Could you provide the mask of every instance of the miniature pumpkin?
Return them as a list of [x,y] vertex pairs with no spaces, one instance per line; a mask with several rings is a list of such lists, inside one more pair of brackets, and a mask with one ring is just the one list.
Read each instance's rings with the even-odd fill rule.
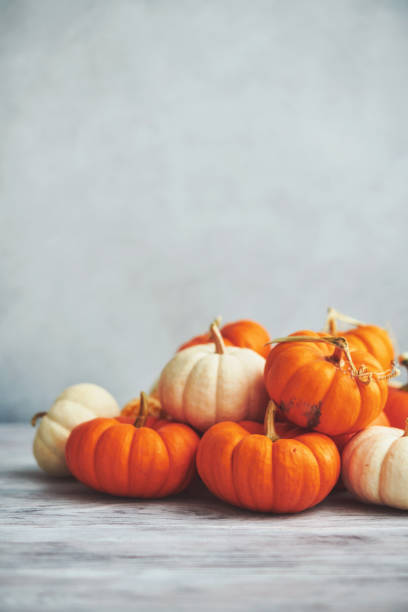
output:
[[[347,444],[358,432],[349,433],[333,436],[332,438],[336,445],[341,456],[344,449]],[[367,427],[380,426],[389,427],[390,425],[389,421],[387,417],[384,412],[381,412],[379,416],[370,423]],[[340,474],[336,487],[337,491],[345,488]]]
[[43,418],[36,432],[33,445],[33,453],[40,468],[54,476],[69,476],[69,470],[66,465],[65,458],[65,445],[71,430],[79,424],[99,416],[104,417],[113,417],[119,414],[120,408],[113,396],[106,390],[98,385],[87,383],[83,383],[67,387],[55,401],[48,412],[40,412],[33,416],[31,422],[34,427],[38,419]]
[[353,437],[344,449],[342,457],[342,478],[347,489],[362,501],[377,504],[382,504],[401,509],[408,509],[408,422],[404,430],[398,428],[377,426],[367,428]]
[[[222,327],[220,331],[226,346],[237,346],[243,348],[247,348],[251,349],[264,357],[268,356],[271,347],[267,344],[270,340],[269,334],[263,326],[256,322],[251,320],[239,320],[239,321],[227,324]],[[212,337],[211,326],[209,332],[197,336],[193,338],[179,347],[178,351],[191,346],[206,344],[212,342]],[[220,328],[221,317],[217,317],[213,323]]]
[[185,424],[156,422],[152,416],[151,427],[145,425],[148,414],[147,398],[143,395],[141,402],[141,411],[133,424],[123,416],[117,419],[99,418],[81,424],[72,431],[65,448],[67,465],[75,477],[88,486],[99,491],[119,496],[143,498],[159,498],[180,492],[188,485],[194,473],[195,456],[199,438],[193,430]]
[[305,433],[288,423],[274,423],[275,404],[272,400],[268,406],[265,419],[265,434],[251,433],[239,423],[229,422],[218,423],[209,429],[201,439],[197,454],[197,468],[200,476],[212,493],[223,500],[234,505],[252,510],[264,512],[287,513],[299,512],[317,504],[325,498],[336,483],[340,470],[340,457],[334,442],[325,435],[313,432]]
[[[392,427],[404,429],[406,421],[408,417],[408,384],[397,387],[389,386],[388,398],[384,410],[389,420]],[[399,363],[408,369],[408,353],[403,353],[398,359]]]
[[[162,408],[160,401],[155,395],[147,395],[148,414],[154,417],[162,419],[170,419]],[[121,410],[121,416],[130,417],[136,418],[140,411],[140,405],[141,400],[140,397],[135,397],[130,400]]]
[[357,326],[354,328],[341,333],[341,335],[347,339],[350,349],[364,350],[372,354],[384,369],[390,368],[391,364],[394,359],[394,348],[390,336],[386,330],[375,325],[367,325],[355,319],[342,314],[332,308],[329,308],[326,326],[327,331],[334,336],[338,335],[337,322],[338,320]]
[[333,337],[310,331],[301,331],[288,337],[272,340],[279,344],[271,350],[265,365],[265,383],[270,396],[275,401],[286,418],[299,426],[333,435],[358,431],[367,425],[379,415],[383,409],[387,398],[387,385],[386,380],[395,374],[395,370],[381,371],[381,366],[370,353],[362,351],[354,351],[350,353],[347,341],[341,337]]
[[268,399],[263,380],[264,358],[250,349],[225,346],[218,327],[214,324],[212,328],[214,344],[192,346],[177,353],[164,368],[159,379],[159,396],[163,409],[178,421],[188,423],[203,432],[216,422],[228,420],[237,421],[244,419],[257,420],[263,419]]

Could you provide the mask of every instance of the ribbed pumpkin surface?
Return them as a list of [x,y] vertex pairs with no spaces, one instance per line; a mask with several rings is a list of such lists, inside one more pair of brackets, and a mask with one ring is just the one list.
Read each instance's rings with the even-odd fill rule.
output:
[[389,369],[394,358],[394,348],[391,340],[386,330],[380,327],[373,325],[361,325],[346,332],[341,332],[341,335],[346,338],[351,349],[366,351],[375,357],[383,369]]
[[[331,435],[360,431],[380,414],[384,407],[388,393],[386,380],[372,376],[371,380],[353,375],[348,362],[344,359],[335,359],[335,350],[331,345],[320,342],[302,342],[283,342],[275,346],[267,358],[264,375],[265,384],[270,396],[274,400],[285,417],[299,426]],[[356,371],[363,367],[372,372],[381,372],[381,366],[372,355],[364,351],[352,351],[352,357]],[[297,332],[292,336],[324,337],[325,334],[308,331]]]
[[405,428],[406,421],[408,417],[408,392],[405,390],[389,386],[388,398],[384,410],[389,420],[392,427],[403,429]]
[[[257,511],[280,513],[298,512],[315,505],[325,498],[336,483],[340,470],[340,457],[334,442],[324,435],[316,433],[304,433],[299,435],[299,429],[284,423],[276,423],[276,431],[282,437],[274,442],[265,435],[252,434],[247,431],[251,426],[231,422],[217,423],[206,432],[200,442],[197,454],[197,466],[199,474],[208,488],[219,498],[234,505]],[[288,439],[284,438],[296,434],[296,438]],[[254,429],[258,431],[261,425],[256,424]]]
[[186,487],[193,476],[195,455],[199,439],[196,433],[186,425],[173,423],[165,424],[150,417],[147,422],[151,427],[136,428],[124,416],[117,419],[97,419],[81,424],[72,431],[66,446],[66,460],[72,474],[80,481],[96,490],[120,496],[147,498],[163,497],[180,491]]

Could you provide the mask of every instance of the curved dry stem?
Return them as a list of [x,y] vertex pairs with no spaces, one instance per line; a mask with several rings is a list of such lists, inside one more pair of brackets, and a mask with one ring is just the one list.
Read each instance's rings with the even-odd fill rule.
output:
[[220,315],[218,315],[212,322],[209,329],[210,333],[211,333],[211,329],[213,325],[216,325],[219,329],[221,326],[222,320],[222,316]]
[[331,307],[329,307],[328,310],[325,327],[325,331],[333,335],[337,333],[336,321],[340,321],[354,326],[365,325],[363,322],[343,314]]
[[335,361],[339,361],[338,352],[343,351],[349,364],[353,376],[363,383],[366,384],[370,383],[374,376],[377,380],[389,380],[389,379],[399,375],[399,371],[394,362],[391,369],[380,372],[373,372],[364,365],[362,365],[357,369],[351,357],[350,350],[347,340],[341,336],[322,336],[319,338],[313,338],[313,336],[288,336],[284,338],[275,338],[275,340],[271,340],[268,344],[274,344],[280,342],[324,342],[328,344],[332,344],[336,349],[332,357],[335,357]]
[[267,407],[264,420],[265,434],[272,442],[276,442],[280,438],[276,431],[275,426],[275,415],[277,408],[276,403],[272,400],[270,400]]
[[31,424],[34,428],[36,425],[36,423],[38,419],[43,417],[48,414],[44,410],[43,412],[39,412],[34,415],[33,416],[31,419]]
[[210,331],[212,336],[212,341],[214,342],[216,349],[216,353],[219,354],[224,354],[225,352],[225,345],[220,331],[218,325],[217,326],[215,322],[211,325]]
[[394,377],[400,375],[400,370],[396,367],[395,363],[392,363],[392,367],[390,369],[380,372],[375,372],[368,370],[367,366],[361,365],[357,372],[357,376],[361,382],[365,384],[369,384],[374,376],[374,378],[379,381],[384,380],[389,380]]
[[[343,351],[346,358],[349,364],[354,375],[357,375],[357,370],[355,366],[351,357],[349,346],[347,341],[345,337],[339,336],[324,336],[320,337],[304,336],[288,336],[271,340],[268,344],[287,342],[304,342],[323,343],[330,344]],[[337,361],[337,355],[336,358]]]
[[148,398],[145,392],[141,392],[140,399],[139,412],[134,422],[134,428],[140,428],[144,426],[147,418],[149,409],[148,406]]
[[359,379],[359,381],[365,384],[370,383],[373,377],[379,380],[388,380],[395,377],[393,376],[398,376],[400,372],[393,362],[391,369],[380,372],[373,372],[364,365],[362,365],[357,369],[351,357],[350,350],[347,340],[341,336],[322,336],[319,338],[313,338],[313,336],[288,336],[284,338],[275,338],[275,340],[271,340],[268,344],[274,344],[280,342],[324,342],[328,344],[332,344],[336,349],[331,357],[335,357],[335,361],[339,361],[338,353],[343,350],[350,367],[352,376]]
[[355,366],[351,356],[349,346],[346,338],[339,336],[336,337],[328,336],[319,337],[315,338],[311,336],[289,336],[287,337],[279,338],[272,340],[269,344],[285,342],[321,342],[331,344],[336,347],[331,359],[337,362],[339,361],[339,354],[342,350],[348,362],[353,376],[363,383],[366,384],[370,383],[374,376],[377,380],[388,380],[396,376],[400,373],[394,362],[391,369],[380,372],[375,372],[368,370],[367,366],[362,365],[357,369]]

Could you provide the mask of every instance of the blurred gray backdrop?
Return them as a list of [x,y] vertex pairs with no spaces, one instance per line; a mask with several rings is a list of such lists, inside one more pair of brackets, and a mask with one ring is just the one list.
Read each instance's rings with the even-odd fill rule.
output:
[[106,386],[122,403],[149,387],[178,344],[206,328],[214,315],[223,314],[225,322],[245,317],[258,319],[276,336],[304,327],[321,328],[328,304],[366,321],[391,325],[401,349],[408,349],[406,261],[408,221],[408,3],[403,1],[175,1],[0,1],[0,183],[1,227],[0,374],[1,420],[26,420],[34,411],[45,410],[65,386],[86,380]]

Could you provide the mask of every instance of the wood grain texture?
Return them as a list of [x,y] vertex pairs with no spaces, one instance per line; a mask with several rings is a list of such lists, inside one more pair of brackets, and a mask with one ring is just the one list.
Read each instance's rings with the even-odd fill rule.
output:
[[294,516],[277,516],[256,514],[231,507],[217,500],[196,481],[185,494],[152,502],[113,498],[92,491],[72,479],[57,480],[40,473],[31,454],[32,429],[24,425],[1,425],[0,430],[0,486],[2,492],[0,534],[0,607],[1,611],[112,610],[235,610],[406,610],[408,595],[408,514],[401,511],[360,504],[344,493],[336,493],[316,508]]

